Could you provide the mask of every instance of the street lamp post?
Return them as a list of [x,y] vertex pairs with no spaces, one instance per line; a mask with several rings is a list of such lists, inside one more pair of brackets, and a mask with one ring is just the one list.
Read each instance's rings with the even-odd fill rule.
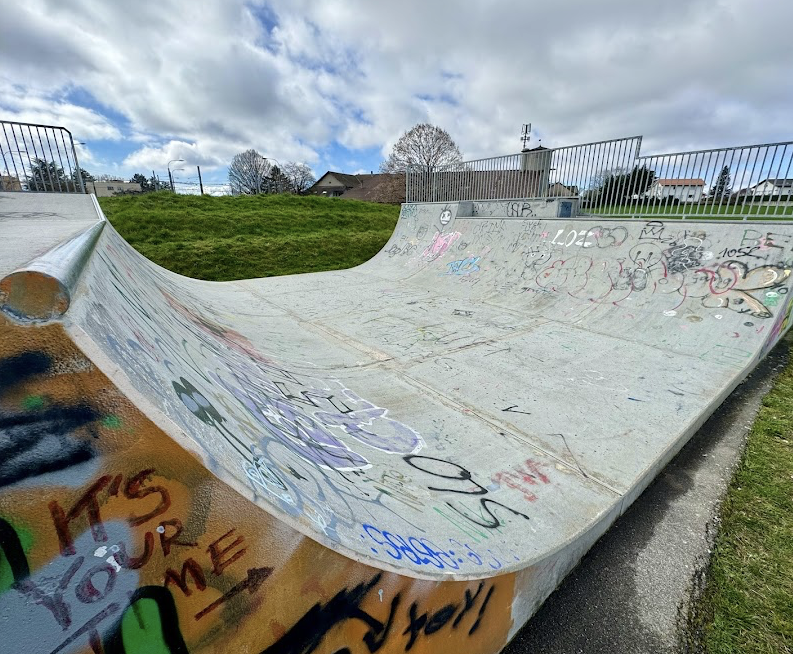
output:
[[176,193],[175,192],[174,186],[173,179],[170,168],[170,164],[176,162],[184,162],[184,159],[175,159],[177,160],[172,160],[168,162],[168,167],[167,165],[168,171],[170,184],[172,192]]
[[173,191],[175,194],[175,173],[180,171],[184,171],[186,169],[182,168],[175,168],[177,169],[172,169],[171,174],[172,172],[171,182]]
[[[88,192],[85,187],[85,181],[78,161],[75,145],[86,145],[86,142],[79,142],[79,141],[72,144],[72,152],[75,164],[75,174],[76,178],[75,183],[75,192],[77,188],[77,183],[79,180],[80,190],[84,194]],[[94,195],[96,195],[96,188],[94,182]],[[68,183],[67,185],[67,191],[68,189]]]

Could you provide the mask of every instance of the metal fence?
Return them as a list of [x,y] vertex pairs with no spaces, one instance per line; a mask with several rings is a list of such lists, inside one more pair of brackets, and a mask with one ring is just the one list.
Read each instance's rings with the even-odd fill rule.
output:
[[70,132],[62,127],[0,120],[0,158],[2,162],[2,169],[0,173],[0,191],[29,191],[40,192],[85,193],[83,174],[78,162],[74,141]]
[[604,170],[621,169],[630,165],[638,155],[642,137],[632,137],[554,149],[538,148],[511,155],[488,158],[433,168],[412,166],[408,169],[406,195],[408,202],[418,202],[558,197],[576,197]]
[[793,215],[793,142],[788,142],[646,156],[640,156],[642,137],[633,137],[553,149],[537,148],[516,154],[477,160],[438,168],[409,167],[406,178],[406,200],[412,202],[564,197],[578,199],[579,213],[612,216],[639,217],[660,214],[676,214],[683,218],[732,215]]
[[793,214],[793,142],[783,142],[638,157],[632,169],[627,171],[615,171],[607,176],[601,186],[582,202],[585,211],[600,215],[639,217],[658,214],[675,214],[681,217],[752,216],[780,216]]

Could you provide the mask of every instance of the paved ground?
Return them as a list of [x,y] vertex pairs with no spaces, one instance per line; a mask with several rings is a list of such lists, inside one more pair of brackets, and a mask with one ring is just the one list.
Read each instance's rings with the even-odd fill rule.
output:
[[786,361],[785,347],[776,348],[756,370],[727,400],[631,508],[592,549],[535,616],[517,635],[504,654],[634,654],[678,652],[678,608],[688,600],[693,576],[706,562],[716,521],[715,510],[726,489],[743,443],[762,399]]

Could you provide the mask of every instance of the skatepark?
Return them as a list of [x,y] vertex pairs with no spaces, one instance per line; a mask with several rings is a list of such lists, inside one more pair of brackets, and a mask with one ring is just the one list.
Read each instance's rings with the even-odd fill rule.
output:
[[374,259],[351,270],[219,283],[182,278],[144,259],[116,233],[90,195],[2,193],[0,385],[3,421],[15,440],[0,469],[0,525],[9,585],[0,596],[4,651],[337,652],[498,652],[788,329],[792,230],[784,222],[620,219],[576,215],[564,199],[405,203],[392,238]]

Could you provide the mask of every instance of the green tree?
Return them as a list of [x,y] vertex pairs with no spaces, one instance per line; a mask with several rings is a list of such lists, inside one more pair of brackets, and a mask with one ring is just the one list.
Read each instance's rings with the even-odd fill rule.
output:
[[263,192],[274,193],[281,193],[292,192],[291,183],[289,177],[277,165],[273,165],[270,170],[269,174],[265,179]]
[[69,190],[73,190],[74,186],[67,178],[62,168],[53,161],[48,161],[36,158],[32,160],[27,181],[28,190],[39,192],[63,192]]
[[151,180],[147,178],[143,175],[138,172],[131,177],[129,181],[133,183],[137,183],[141,185],[142,192],[150,192],[156,190],[156,181],[152,176]]
[[74,170],[69,177],[69,182],[72,190],[78,191],[81,189],[79,179],[81,176],[83,183],[82,188],[87,192],[91,192],[90,182],[94,180],[94,176],[83,168],[80,168],[80,175],[78,178],[77,170]]
[[600,185],[594,194],[590,194],[597,202],[618,203],[643,198],[645,194],[656,178],[655,171],[649,169],[645,166],[635,166],[630,173],[618,171],[606,172],[601,180]]
[[715,201],[731,194],[731,176],[729,167],[725,165],[720,172],[710,191],[710,195]]

